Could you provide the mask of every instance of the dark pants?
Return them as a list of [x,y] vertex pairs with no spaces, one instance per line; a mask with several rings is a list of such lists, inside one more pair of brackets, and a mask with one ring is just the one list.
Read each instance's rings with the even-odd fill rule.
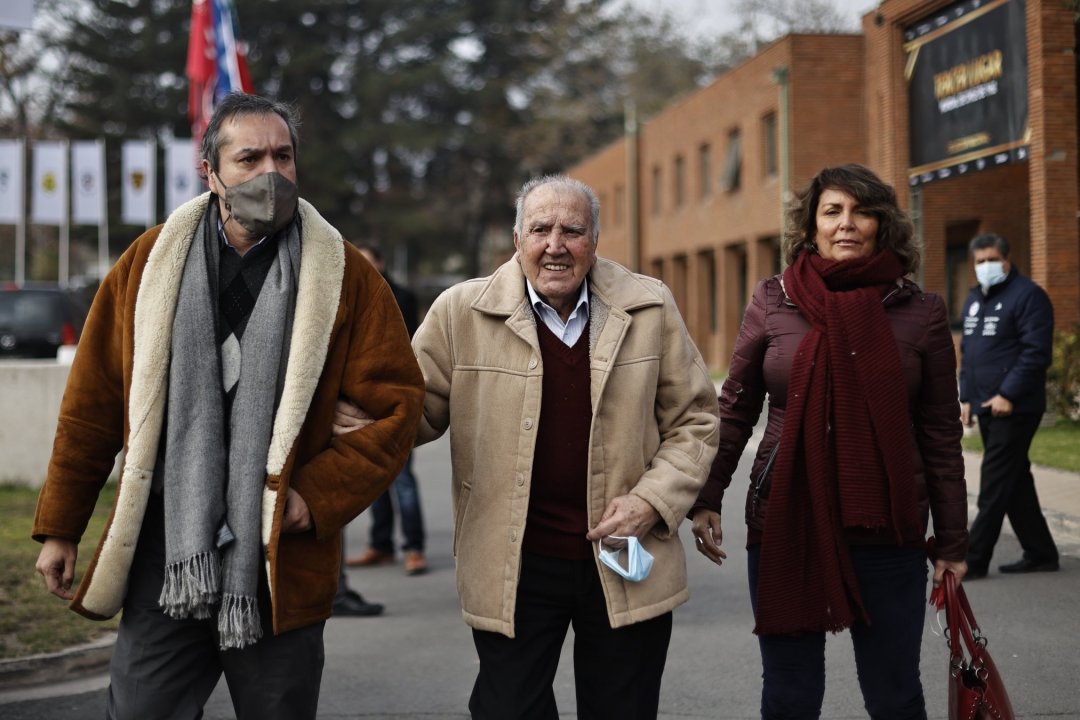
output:
[[396,502],[401,521],[402,534],[404,538],[402,549],[406,551],[413,550],[423,552],[425,544],[425,533],[417,483],[412,471],[412,454],[410,453],[404,467],[389,489],[377,498],[371,506],[372,520],[370,535],[370,544],[374,549],[387,554],[394,554],[394,509],[391,498],[391,492]]
[[271,613],[264,578],[260,583],[260,616],[263,622],[263,637],[255,645],[241,649],[219,650],[216,617],[206,620],[176,620],[164,614],[158,602],[164,575],[164,526],[160,500],[151,502],[136,551],[119,630],[110,665],[110,679],[106,715],[109,720],[201,719],[203,707],[224,672],[238,720],[315,718],[324,659],[322,622],[274,637],[271,628]]
[[469,704],[474,719],[497,720],[536,719],[557,720],[559,716],[552,687],[568,626],[574,627],[574,669],[578,719],[615,719],[656,718],[661,683],[672,626],[672,613],[617,629],[610,627],[595,560],[570,561],[525,554],[518,587],[514,639],[495,632],[473,631],[480,667]]
[[984,447],[978,501],[978,513],[970,528],[967,561],[971,571],[987,572],[1006,515],[1023,549],[1025,559],[1038,563],[1058,560],[1058,552],[1040,507],[1028,454],[1031,443],[1040,421],[1042,414],[1016,414],[1004,417],[994,417],[989,414],[979,414],[978,424]]
[[[858,623],[851,628],[858,678],[866,709],[874,720],[926,720],[926,712],[919,671],[921,641],[925,615],[928,565],[925,550],[884,546],[853,546],[851,552],[862,600],[871,620],[871,625]],[[825,688],[825,633],[808,632],[797,635],[759,635],[763,672],[761,715],[764,720],[819,719]],[[751,600],[756,614],[757,586],[760,544],[749,548],[749,576]]]

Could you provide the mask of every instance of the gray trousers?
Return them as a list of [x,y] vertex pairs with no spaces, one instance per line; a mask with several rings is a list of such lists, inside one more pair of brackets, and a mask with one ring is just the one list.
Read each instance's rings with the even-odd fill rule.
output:
[[152,496],[135,556],[116,644],[112,655],[106,713],[108,720],[195,720],[202,717],[204,705],[224,673],[238,720],[297,720],[316,717],[324,657],[323,622],[274,637],[270,628],[270,611],[265,578],[260,579],[260,612],[264,628],[263,638],[251,647],[223,651],[219,649],[215,617],[207,620],[176,620],[164,614],[158,602],[164,575],[164,524],[160,501]]

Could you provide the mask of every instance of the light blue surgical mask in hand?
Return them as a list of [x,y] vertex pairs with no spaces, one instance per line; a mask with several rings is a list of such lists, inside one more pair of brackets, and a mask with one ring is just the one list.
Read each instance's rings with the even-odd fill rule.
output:
[[1005,280],[1007,276],[1004,270],[1004,263],[1001,261],[988,261],[977,264],[975,268],[976,277],[985,295],[992,286],[999,284]]
[[[609,568],[628,581],[639,582],[647,578],[653,563],[653,556],[644,549],[637,537],[610,536],[598,543],[600,561]],[[627,560],[625,569],[620,562],[619,558],[622,548],[606,549],[603,542],[608,539],[626,541]]]

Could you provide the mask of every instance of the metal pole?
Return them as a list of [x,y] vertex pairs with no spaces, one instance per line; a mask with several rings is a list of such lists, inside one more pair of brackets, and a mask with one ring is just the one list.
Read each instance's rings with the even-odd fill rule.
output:
[[639,132],[636,116],[636,105],[631,98],[624,103],[625,124],[626,162],[627,226],[628,264],[631,271],[640,272],[641,259],[640,242],[640,233],[638,147],[638,138]]
[[26,149],[25,140],[19,138],[18,143],[19,162],[18,167],[20,176],[16,180],[21,191],[17,193],[19,205],[15,239],[15,282],[18,287],[22,287],[25,283],[26,271],[26,237],[27,215],[26,211],[27,205],[27,188],[31,186],[26,181],[27,176]]
[[[780,179],[779,188],[779,203],[780,215],[779,230],[781,248],[786,234],[787,222],[787,210],[791,195],[790,190],[790,166],[789,121],[790,110],[789,103],[789,71],[787,65],[782,65],[774,69],[772,76],[778,87],[779,92],[778,107],[778,121],[777,125]],[[783,256],[781,252],[781,265],[783,265]]]
[[102,188],[100,218],[98,229],[98,275],[99,283],[103,280],[109,269],[108,236],[109,229],[108,220],[108,197],[107,168],[105,160],[105,139],[98,139],[99,157],[99,166],[102,170],[101,184]]

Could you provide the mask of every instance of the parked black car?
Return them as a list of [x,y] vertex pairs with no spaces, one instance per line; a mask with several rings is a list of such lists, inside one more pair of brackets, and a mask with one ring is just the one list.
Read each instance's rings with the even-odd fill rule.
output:
[[23,287],[7,286],[0,288],[0,358],[56,358],[59,346],[77,344],[88,309],[88,304],[80,293],[55,286],[31,286]]

